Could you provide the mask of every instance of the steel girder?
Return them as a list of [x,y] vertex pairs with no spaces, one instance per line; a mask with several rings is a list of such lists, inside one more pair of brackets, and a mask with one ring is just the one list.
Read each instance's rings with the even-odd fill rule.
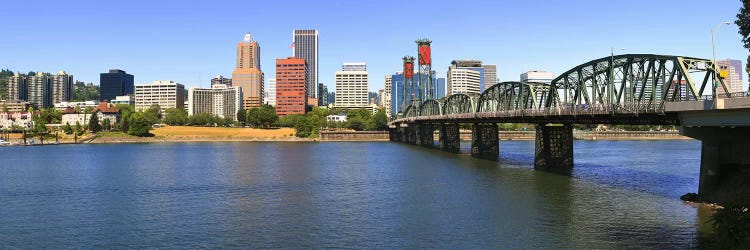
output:
[[[560,75],[551,82],[548,96],[544,107],[548,108],[559,107],[567,108],[572,107],[585,109],[590,108],[597,108],[610,109],[614,112],[625,112],[629,113],[647,111],[663,112],[664,102],[701,99],[705,89],[709,84],[717,69],[711,60],[678,56],[643,54],[626,54],[612,57],[605,57],[582,64]],[[719,86],[729,93],[723,80],[719,79]],[[694,80],[703,80],[698,83]]]
[[495,85],[484,91],[479,98],[476,112],[490,112],[511,110],[538,109],[545,103],[545,100],[548,96],[549,84],[534,82],[503,82]]
[[405,114],[404,117],[408,118],[420,116],[419,111],[419,107],[413,103],[409,105],[404,113]]
[[433,99],[428,99],[422,103],[419,109],[419,115],[423,116],[428,115],[441,115],[441,104],[442,103],[437,100]]
[[452,114],[473,113],[476,109],[476,102],[479,96],[478,94],[471,94],[457,93],[446,97],[442,104],[443,109],[442,115]]

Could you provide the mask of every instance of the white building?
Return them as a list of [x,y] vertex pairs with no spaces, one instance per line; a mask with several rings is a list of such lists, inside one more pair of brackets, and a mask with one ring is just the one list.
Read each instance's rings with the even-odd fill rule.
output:
[[326,118],[327,121],[340,122],[345,122],[347,121],[347,117],[344,115],[328,115]]
[[155,104],[159,105],[163,114],[165,110],[169,108],[184,108],[185,98],[185,91],[184,85],[171,81],[154,81],[153,83],[135,84],[135,110],[140,111],[145,110]]
[[276,79],[274,78],[270,78],[268,84],[268,89],[266,102],[267,104],[272,106],[276,106]]
[[480,94],[481,74],[479,71],[470,69],[454,68],[449,68],[447,75],[447,95],[458,94],[456,93],[473,94]]
[[0,113],[0,129],[5,130],[10,130],[15,126],[19,127],[23,129],[31,129],[33,126],[32,114],[28,112],[11,112],[7,113]]
[[188,91],[188,98],[189,102],[188,109],[188,115],[194,115],[200,113],[205,113],[218,116],[224,118],[231,118],[236,121],[238,110],[242,110],[243,104],[242,88],[238,86],[236,87],[227,87],[226,85],[218,84],[213,86],[213,88],[201,88],[191,87]]
[[88,108],[92,108],[96,107],[99,103],[98,101],[87,101],[83,102],[59,102],[54,104],[54,108],[57,110],[63,110],[69,107],[79,107],[82,109]]
[[368,89],[369,81],[365,63],[344,63],[341,71],[335,71],[335,101],[334,106],[338,108],[368,108]]
[[112,104],[118,105],[116,104],[134,105],[135,103],[135,101],[133,97],[128,95],[124,95],[126,96],[116,96],[115,99],[110,101],[111,105]]
[[551,83],[554,78],[555,78],[555,74],[554,73],[542,70],[532,70],[521,74],[520,77],[520,81],[523,82],[532,82]]

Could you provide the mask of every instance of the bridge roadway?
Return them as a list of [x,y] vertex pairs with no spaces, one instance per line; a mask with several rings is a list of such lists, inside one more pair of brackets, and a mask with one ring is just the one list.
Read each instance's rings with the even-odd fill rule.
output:
[[[574,166],[572,124],[595,124],[672,125],[681,126],[681,134],[702,141],[699,195],[703,200],[723,203],[738,199],[750,199],[750,92],[730,93],[718,74],[718,70],[710,60],[685,57],[636,54],[597,59],[578,66],[564,73],[548,83],[503,82],[491,87],[479,95],[456,94],[437,100],[411,103],[400,116],[390,122],[390,140],[432,147],[434,130],[439,130],[440,149],[451,152],[458,152],[460,148],[459,124],[470,125],[472,129],[471,156],[495,160],[499,157],[498,123],[528,123],[536,125],[534,169],[556,172],[569,172]],[[725,90],[715,99],[703,93],[713,85]],[[710,81],[716,76],[715,85]]]

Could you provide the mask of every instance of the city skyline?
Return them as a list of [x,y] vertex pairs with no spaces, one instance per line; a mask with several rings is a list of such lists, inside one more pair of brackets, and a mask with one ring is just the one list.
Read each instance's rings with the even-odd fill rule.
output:
[[[610,3],[594,5],[589,2],[538,4],[501,3],[487,2],[485,8],[462,6],[445,10],[439,1],[406,3],[405,8],[423,6],[433,17],[421,30],[384,19],[393,18],[392,13],[381,13],[379,7],[396,6],[389,2],[368,3],[357,8],[328,3],[300,3],[292,9],[280,3],[259,3],[259,15],[247,18],[253,22],[272,20],[280,11],[289,11],[290,16],[312,10],[326,14],[325,19],[304,15],[261,27],[244,24],[234,13],[241,8],[226,8],[230,3],[204,3],[176,8],[167,3],[155,3],[144,9],[145,2],[136,1],[122,7],[123,18],[98,13],[114,6],[91,6],[80,3],[35,2],[30,4],[14,2],[8,3],[9,9],[35,7],[40,13],[40,18],[32,20],[20,18],[21,13],[8,13],[7,18],[15,28],[0,31],[4,39],[0,46],[5,55],[0,67],[22,72],[37,70],[49,72],[64,70],[75,75],[77,80],[98,83],[99,73],[118,68],[135,75],[135,83],[146,83],[158,80],[173,80],[189,86],[208,87],[212,77],[218,74],[230,76],[233,67],[237,38],[248,31],[264,46],[262,64],[271,65],[276,58],[284,58],[293,54],[289,46],[292,42],[289,33],[296,29],[317,29],[320,33],[319,82],[333,83],[335,70],[345,61],[367,61],[370,74],[379,78],[400,71],[400,58],[405,55],[417,55],[413,40],[424,37],[433,40],[434,71],[444,75],[452,59],[475,58],[496,66],[500,81],[517,80],[518,74],[531,70],[545,70],[558,74],[583,62],[607,56],[613,46],[628,48],[624,53],[667,54],[711,58],[710,29],[722,21],[733,21],[741,2],[728,0],[715,2],[709,13],[703,4],[678,2],[685,8],[681,13],[664,11],[677,2],[637,2],[616,8]],[[717,59],[732,58],[744,61],[746,53],[734,24],[722,28],[716,35]],[[210,20],[193,18],[198,13],[221,10],[229,13]],[[520,19],[528,6],[540,6],[535,10],[539,20]],[[677,19],[686,14],[692,15],[678,25],[645,17],[659,16],[661,20]],[[480,21],[487,26],[465,29],[454,28]],[[369,91],[384,88],[382,81],[372,81]],[[450,14],[472,15],[471,21]],[[54,37],[64,42],[51,42],[46,37]],[[653,7],[645,10],[641,6],[648,4]],[[276,75],[271,68],[265,74]],[[497,16],[500,9],[506,16]],[[60,13],[71,14],[63,19]],[[45,30],[33,34],[30,30]]]

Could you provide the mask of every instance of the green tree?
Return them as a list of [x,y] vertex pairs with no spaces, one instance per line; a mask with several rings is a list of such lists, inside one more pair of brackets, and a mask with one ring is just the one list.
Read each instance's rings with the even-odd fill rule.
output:
[[176,108],[169,108],[164,112],[166,113],[164,117],[163,122],[169,125],[186,125],[188,122],[188,113],[184,109]]
[[76,123],[74,127],[75,133],[79,136],[83,134],[84,132],[84,130],[81,125],[77,120]]
[[152,124],[148,117],[146,117],[145,113],[135,113],[132,117],[132,122],[129,127],[128,134],[141,137],[151,136],[150,131]]
[[296,136],[299,137],[306,138],[311,136],[313,131],[313,127],[311,123],[309,118],[303,116],[302,118],[298,120],[294,127],[296,131]]
[[102,126],[102,130],[107,131],[109,131],[111,128],[111,120],[108,118],[106,118],[101,121]]
[[129,129],[129,123],[130,125],[132,119],[131,118],[132,114],[135,113],[133,106],[125,104],[117,104],[116,106],[120,111],[120,120],[119,129],[123,132],[127,133]]
[[94,133],[101,131],[101,126],[99,122],[98,116],[95,112],[94,114],[91,114],[90,117],[88,125],[89,130]]
[[4,113],[8,113],[9,111],[9,110],[5,104],[3,104],[2,107],[2,112]]
[[40,117],[36,117],[32,119],[34,123],[33,132],[37,134],[39,134],[46,133],[48,130],[46,126],[46,122],[42,119]]
[[157,104],[153,104],[146,110],[143,113],[144,118],[148,120],[149,123],[154,124],[160,123],[160,122],[162,118],[161,109],[159,105]]
[[[750,49],[750,1],[746,0],[742,0],[742,7],[739,9],[739,13],[736,15],[737,19],[734,23],[738,26],[739,30],[738,32],[742,37],[743,46],[748,49]],[[745,70],[750,77],[750,54],[747,61]]]
[[73,133],[73,129],[71,125],[68,123],[67,123],[63,126],[63,130],[65,134],[71,134]]
[[382,108],[380,108],[373,117],[372,119],[376,130],[387,130],[388,128],[388,119],[385,110]]
[[247,119],[247,111],[246,111],[243,109],[239,109],[236,114],[237,121],[241,124],[243,125],[246,123]]

